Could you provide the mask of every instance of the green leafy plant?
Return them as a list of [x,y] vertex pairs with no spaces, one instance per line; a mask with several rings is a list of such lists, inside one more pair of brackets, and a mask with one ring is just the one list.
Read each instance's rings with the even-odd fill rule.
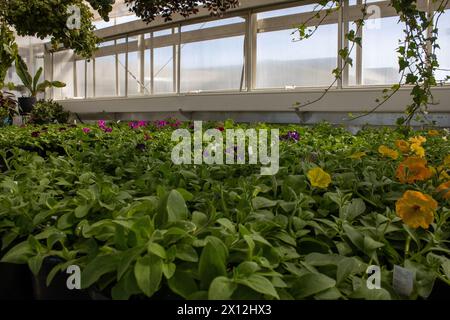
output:
[[4,124],[6,118],[8,121],[17,114],[17,102],[14,95],[11,93],[4,91],[0,91],[0,125]]
[[30,115],[30,121],[35,124],[44,124],[55,123],[66,124],[70,116],[70,112],[64,110],[62,106],[58,103],[51,100],[48,101],[42,100],[37,102],[32,111]]
[[39,82],[42,75],[43,69],[42,67],[39,68],[34,76],[29,73],[28,68],[26,64],[20,56],[17,56],[15,66],[16,64],[16,71],[24,86],[29,92],[30,97],[36,97],[38,93],[45,92],[46,89],[54,87],[58,88],[62,88],[66,86],[66,84],[59,81],[52,81],[44,80],[43,82]]
[[[135,130],[124,124],[108,123],[112,131],[105,132],[103,121],[100,125],[72,126],[56,124],[41,126],[0,128],[0,224],[0,236],[3,248],[10,248],[1,259],[5,262],[28,264],[34,275],[38,273],[46,257],[59,257],[63,261],[47,274],[47,283],[70,265],[79,265],[82,271],[81,286],[113,299],[152,299],[169,298],[202,299],[427,299],[438,281],[450,287],[450,195],[444,187],[441,193],[435,188],[450,179],[450,156],[449,132],[444,130],[421,131],[365,128],[356,135],[327,124],[305,127],[290,125],[281,127],[281,134],[297,132],[299,138],[280,141],[280,172],[274,177],[261,176],[258,166],[242,165],[216,165],[174,166],[171,160],[171,129],[148,126]],[[431,195],[439,205],[424,208],[434,220],[424,228],[411,228],[409,219],[400,217],[400,211],[417,204],[404,201],[396,206],[409,190]],[[427,161],[426,171],[435,168],[435,174],[410,184],[398,180],[398,169],[405,159],[414,157],[415,148],[406,148],[401,153],[396,146],[420,143],[426,155],[416,162]],[[393,286],[394,266],[401,266],[416,273],[413,291],[406,297],[400,295]],[[382,290],[369,290],[366,284],[370,264],[381,268]],[[252,126],[229,123],[224,124],[228,128],[270,128],[269,123]],[[324,171],[312,178],[310,171],[318,167]],[[218,123],[209,123],[205,127],[220,127]],[[331,180],[322,179],[326,172]]]
[[1,42],[0,49],[0,89],[4,88],[4,82],[7,71],[14,61],[18,53],[18,48],[15,42],[14,34],[0,18],[0,44]]

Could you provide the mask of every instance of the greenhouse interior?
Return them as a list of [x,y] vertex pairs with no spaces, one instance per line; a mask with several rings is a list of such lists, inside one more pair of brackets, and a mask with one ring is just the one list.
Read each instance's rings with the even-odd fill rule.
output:
[[[0,300],[74,300],[183,301],[196,300],[264,301],[259,314],[271,313],[270,303],[288,300],[450,300],[450,53],[450,0],[299,0],[158,0],[1,0],[0,15]],[[186,309],[177,314],[202,315],[203,309]]]

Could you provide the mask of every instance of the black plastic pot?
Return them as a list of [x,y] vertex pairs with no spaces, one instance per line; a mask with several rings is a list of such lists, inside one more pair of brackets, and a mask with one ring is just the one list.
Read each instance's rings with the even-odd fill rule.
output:
[[33,299],[33,295],[31,274],[27,265],[21,265],[17,264],[5,263],[0,262],[0,300],[29,300]]
[[37,101],[36,97],[19,97],[18,100],[19,107],[20,113],[21,115],[25,115],[31,113],[32,110]]
[[89,294],[83,290],[69,290],[67,287],[67,280],[70,275],[64,272],[57,273],[50,285],[47,288],[46,283],[47,277],[51,270],[63,260],[55,257],[49,257],[44,260],[42,267],[38,275],[33,277],[33,295],[35,300],[90,300]]
[[436,281],[432,292],[428,299],[429,300],[443,300],[450,301],[450,286],[446,283],[438,279]]

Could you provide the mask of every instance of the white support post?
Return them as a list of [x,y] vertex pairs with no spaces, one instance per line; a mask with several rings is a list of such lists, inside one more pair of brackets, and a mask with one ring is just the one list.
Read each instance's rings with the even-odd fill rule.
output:
[[247,27],[245,40],[246,50],[246,77],[247,91],[251,91],[255,88],[256,74],[257,50],[257,31],[258,33],[257,24],[257,13],[249,12],[247,20]]

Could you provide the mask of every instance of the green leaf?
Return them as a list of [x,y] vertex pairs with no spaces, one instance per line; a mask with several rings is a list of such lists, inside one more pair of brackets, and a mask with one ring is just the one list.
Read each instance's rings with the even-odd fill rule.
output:
[[226,276],[226,265],[228,254],[228,250],[224,243],[219,239],[215,237],[208,237],[206,246],[203,248],[198,267],[200,277],[203,288],[208,289],[212,281],[217,277],[222,276]]
[[340,217],[345,220],[352,221],[357,217],[362,214],[366,211],[366,206],[363,200],[358,198],[357,199],[353,199],[351,202],[346,204],[341,208],[340,213]]
[[237,288],[237,284],[233,282],[234,281],[225,277],[217,277],[217,278],[213,280],[209,289],[208,294],[208,299],[211,300],[230,300],[232,295],[236,289]]
[[154,255],[147,255],[137,260],[134,271],[137,283],[139,287],[142,291],[147,297],[151,297],[158,291],[162,278],[162,262],[160,258]]
[[11,263],[16,264],[23,264],[27,263],[28,259],[32,256],[34,251],[33,250],[28,240],[23,242],[15,246],[6,253],[1,260],[1,262]]
[[74,212],[76,217],[80,219],[85,217],[89,213],[90,207],[89,205],[81,205],[76,208]]
[[150,253],[152,253],[162,259],[167,259],[166,249],[157,243],[153,242],[151,242],[148,247],[149,254]]
[[187,299],[193,294],[198,291],[198,287],[195,281],[192,276],[188,273],[177,269],[173,277],[168,280],[168,284],[171,291],[184,298]]
[[81,286],[84,290],[88,288],[100,279],[104,275],[116,271],[119,258],[117,255],[105,255],[101,256],[97,256],[89,263],[87,265],[82,272],[81,277]]
[[28,265],[34,276],[36,276],[38,275],[43,263],[44,257],[44,256],[39,254],[35,256],[30,258],[28,261]]
[[121,253],[121,256],[118,264],[117,273],[117,277],[119,281],[127,271],[132,263],[132,262],[136,260],[138,256],[140,256],[145,248],[143,247],[136,247],[131,249],[130,249]]
[[277,292],[272,283],[266,278],[260,275],[254,274],[247,278],[241,279],[236,280],[237,283],[244,285],[250,288],[259,293],[270,296],[274,298],[279,299],[278,293]]
[[169,194],[167,201],[167,205],[168,221],[170,222],[174,222],[180,220],[185,220],[187,219],[188,211],[185,201],[183,197],[178,191],[174,190],[172,190]]
[[296,299],[302,299],[314,295],[331,288],[336,286],[336,281],[322,274],[318,273],[309,273],[302,276],[296,281],[293,284],[292,290],[294,295]]
[[197,252],[191,245],[183,244],[180,244],[176,245],[176,257],[181,260],[189,262],[198,262],[198,256]]
[[273,207],[277,205],[277,201],[273,201],[263,197],[257,197],[253,199],[252,200],[252,205],[254,210],[258,210],[260,209]]

